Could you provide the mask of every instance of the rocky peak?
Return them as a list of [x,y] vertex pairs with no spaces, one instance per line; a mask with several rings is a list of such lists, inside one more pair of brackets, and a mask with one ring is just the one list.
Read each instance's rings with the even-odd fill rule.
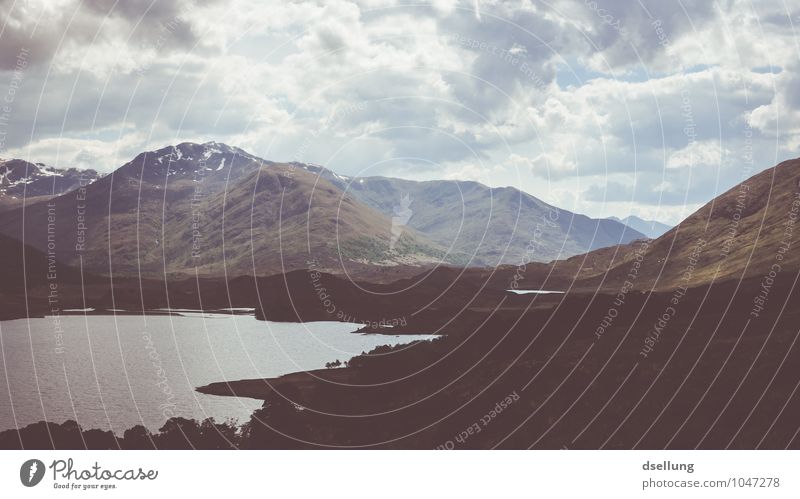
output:
[[257,165],[268,163],[238,148],[212,141],[201,144],[186,142],[139,154],[134,160],[122,167],[122,171],[141,176],[144,181],[164,183],[166,177],[171,181],[190,179],[198,175],[209,176],[224,172],[227,177],[229,168],[234,168],[239,171],[245,169],[249,170]]
[[97,180],[100,176],[97,171],[89,169],[81,170],[75,168],[61,169],[45,165],[41,163],[32,163],[19,159],[0,160],[0,198],[18,199],[42,196],[59,195],[76,188],[81,185],[85,186]]

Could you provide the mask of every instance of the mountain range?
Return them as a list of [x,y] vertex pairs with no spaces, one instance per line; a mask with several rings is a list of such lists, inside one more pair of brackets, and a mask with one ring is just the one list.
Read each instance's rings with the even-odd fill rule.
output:
[[438,180],[421,182],[387,177],[371,177],[351,178],[339,176],[318,166],[314,171],[362,203],[390,217],[404,198],[409,200],[413,212],[407,224],[436,243],[459,255],[467,255],[469,265],[491,267],[504,264],[518,265],[534,261],[550,261],[645,237],[642,233],[618,221],[592,218],[555,207],[513,187],[492,188],[474,181],[460,181]]
[[671,226],[655,220],[646,220],[633,215],[631,215],[621,219],[613,216],[608,219],[620,222],[644,234],[649,238],[654,239],[661,236],[669,230]]
[[97,180],[100,176],[97,171],[90,169],[80,170],[75,168],[61,169],[47,166],[41,163],[32,163],[18,159],[0,160],[0,210],[12,209],[20,206],[24,201],[28,204],[42,201],[73,190],[81,186],[86,186]]
[[486,266],[554,260],[643,238],[643,234],[617,221],[590,218],[548,205],[514,188],[491,188],[475,182],[447,181],[418,182],[380,177],[356,178],[342,176],[317,165],[269,162],[232,146],[211,142],[203,144],[186,143],[142,153],[112,173],[87,183],[79,190],[65,188],[61,194],[27,206],[26,211],[7,211],[0,220],[0,231],[42,251],[54,244],[58,261],[99,274],[162,276],[175,275],[228,276],[277,274],[304,267],[353,276],[381,274],[383,279],[405,276],[442,262],[451,265]]

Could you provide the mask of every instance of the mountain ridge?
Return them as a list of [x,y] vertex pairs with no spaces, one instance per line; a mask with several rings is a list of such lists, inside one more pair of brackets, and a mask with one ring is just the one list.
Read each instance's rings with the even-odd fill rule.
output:
[[654,220],[646,220],[634,215],[630,215],[621,219],[614,216],[608,217],[609,219],[617,221],[626,225],[642,233],[652,239],[659,237],[673,227],[667,224]]
[[[439,244],[469,255],[474,266],[518,265],[531,262],[546,262],[576,255],[599,248],[625,243],[645,237],[642,233],[619,222],[593,218],[556,207],[514,187],[490,187],[476,181],[446,180],[417,181],[387,177],[344,177],[316,164],[313,169],[320,175],[369,206],[389,215],[399,200],[406,196],[411,197],[414,212],[408,224]],[[451,214],[454,209],[461,212],[454,222]]]
[[77,188],[87,186],[102,177],[96,170],[71,168],[64,169],[47,166],[42,163],[32,163],[19,159],[0,159],[0,210],[9,210],[20,206],[24,203],[29,204],[48,199],[71,191]]
[[[320,166],[295,162],[283,163],[264,160],[241,149],[216,142],[196,143],[185,142],[142,153],[86,188],[85,244],[78,244],[74,217],[80,208],[78,199],[68,192],[51,200],[58,216],[60,258],[74,266],[80,259],[92,272],[153,275],[196,274],[209,276],[282,273],[314,263],[322,270],[342,274],[376,274],[403,277],[441,263],[479,267],[550,260],[640,238],[642,234],[614,221],[593,219],[551,206],[515,188],[492,188],[476,182],[444,181],[419,182],[381,177],[354,178],[340,175]],[[40,249],[47,245],[40,221],[47,219],[47,205],[40,203],[28,207],[22,222],[13,214],[0,221],[0,232],[19,238],[25,229],[26,241]],[[461,212],[455,220],[453,205],[461,206]]]

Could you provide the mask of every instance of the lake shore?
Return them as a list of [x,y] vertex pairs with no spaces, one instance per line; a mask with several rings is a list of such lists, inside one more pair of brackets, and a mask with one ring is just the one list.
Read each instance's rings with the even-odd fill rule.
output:
[[347,384],[351,382],[353,377],[353,371],[346,368],[337,368],[335,369],[322,369],[292,373],[273,378],[249,379],[225,382],[217,382],[195,388],[195,391],[208,395],[251,398],[261,400],[267,400],[272,392],[280,392],[289,386],[301,390],[320,382],[324,382],[340,384]]

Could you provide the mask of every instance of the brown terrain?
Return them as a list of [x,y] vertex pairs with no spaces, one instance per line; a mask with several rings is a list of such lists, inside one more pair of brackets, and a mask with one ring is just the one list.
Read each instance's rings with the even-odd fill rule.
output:
[[[638,252],[641,265],[634,283],[634,288],[666,290],[682,286],[695,286],[723,280],[762,276],[768,274],[777,263],[783,272],[800,270],[800,255],[792,243],[796,238],[796,225],[800,212],[800,160],[795,159],[781,163],[744,181],[708,203],[665,234],[643,246],[641,242],[634,242],[614,248],[604,248],[562,261],[553,262],[548,271],[557,276],[567,275],[576,279],[575,287],[588,290],[600,287],[611,290],[619,288],[627,278]],[[541,276],[545,271],[539,268],[533,275]],[[690,264],[693,268],[687,277],[686,271]],[[700,247],[696,259],[690,257]]]
[[[142,310],[164,306],[195,308],[255,307],[258,318],[276,321],[345,320],[364,323],[363,333],[438,333],[438,340],[377,349],[348,360],[344,368],[295,373],[275,379],[222,381],[197,389],[203,393],[265,400],[250,422],[238,429],[175,419],[154,435],[135,428],[121,436],[99,432],[89,439],[94,447],[105,448],[587,448],[651,449],[798,448],[800,401],[794,396],[800,383],[798,339],[800,328],[797,281],[800,276],[794,230],[800,204],[797,192],[800,161],[792,160],[760,173],[712,201],[662,237],[597,250],[560,261],[483,269],[441,265],[395,279],[352,279],[313,267],[258,278],[146,280],[92,277],[85,304],[100,309],[126,302],[125,309]],[[61,445],[42,438],[43,423],[18,431],[0,433],[0,447],[80,447],[81,429],[72,424],[45,426],[63,437]],[[566,293],[517,295],[506,291],[513,288],[560,290]],[[25,249],[27,258],[40,259],[35,250]]]

